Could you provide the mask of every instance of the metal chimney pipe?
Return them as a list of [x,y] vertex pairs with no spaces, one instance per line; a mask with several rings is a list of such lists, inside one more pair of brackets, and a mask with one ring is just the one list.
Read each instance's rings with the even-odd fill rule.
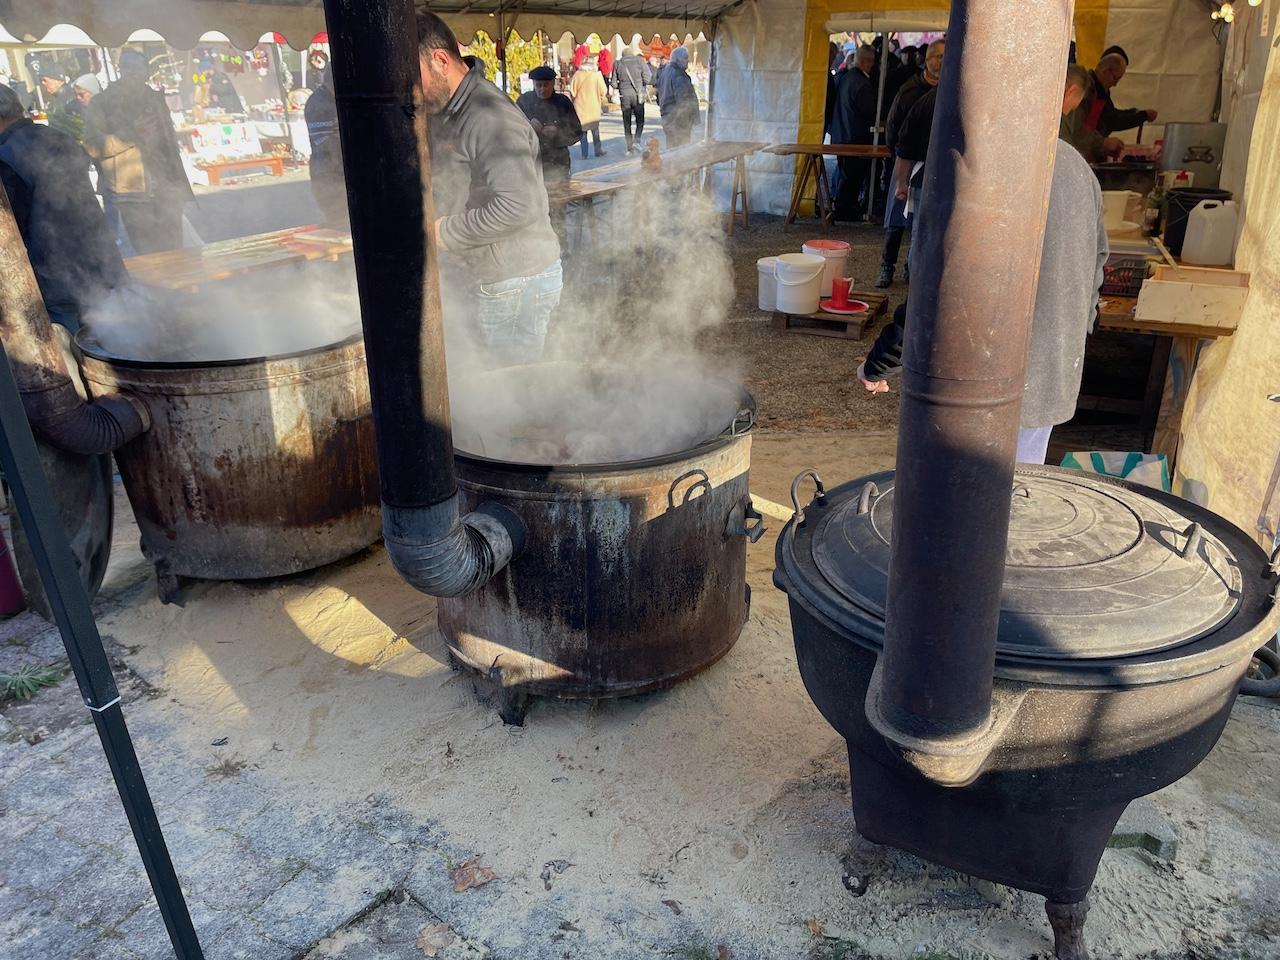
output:
[[1072,22],[1073,0],[953,0],[925,179],[923,212],[906,331],[884,653],[867,707],[876,728],[911,753],[954,752],[990,731],[997,626],[1007,541],[1011,490],[1028,340],[1036,290]]
[[400,575],[414,587],[436,596],[460,596],[482,587],[517,552],[523,533],[519,519],[504,508],[490,505],[463,516],[455,477],[442,320],[435,252],[423,229],[432,221],[430,162],[421,99],[417,31],[413,0],[324,0],[370,386],[383,509],[384,538],[389,557]]

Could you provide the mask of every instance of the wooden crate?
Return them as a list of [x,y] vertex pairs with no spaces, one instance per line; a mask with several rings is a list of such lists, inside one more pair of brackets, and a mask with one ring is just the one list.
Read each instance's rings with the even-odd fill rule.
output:
[[866,302],[870,308],[866,311],[849,315],[832,313],[820,310],[812,315],[796,315],[774,312],[775,325],[780,333],[806,334],[852,340],[861,340],[872,321],[886,311],[888,300],[886,295],[851,290],[849,298]]
[[1156,265],[1154,275],[1145,281],[1137,300],[1134,319],[1140,323],[1180,325],[1185,327],[1215,329],[1224,334],[1235,330],[1248,293],[1249,274],[1233,270],[1190,266],[1174,267],[1168,264]]

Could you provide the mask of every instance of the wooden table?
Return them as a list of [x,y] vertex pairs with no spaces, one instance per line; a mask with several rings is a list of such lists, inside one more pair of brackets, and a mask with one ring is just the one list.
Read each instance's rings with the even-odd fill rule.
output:
[[126,267],[137,282],[150,287],[185,293],[194,292],[204,285],[267,268],[311,260],[334,260],[353,251],[351,233],[312,225],[212,243],[199,248],[186,248],[136,256],[125,261]]
[[888,159],[893,156],[886,146],[880,145],[846,144],[778,144],[768,148],[766,152],[781,156],[796,156],[801,157],[799,175],[794,182],[790,205],[784,223],[784,229],[796,220],[810,181],[814,183],[814,198],[817,214],[824,223],[831,224],[834,213],[834,203],[823,157],[828,156],[873,159]]
[[273,176],[282,176],[284,171],[283,158],[276,155],[264,155],[257,157],[230,159],[197,163],[196,166],[207,173],[210,186],[218,186],[221,182],[223,173],[266,167]]
[[[749,226],[749,179],[746,158],[768,146],[765,142],[706,140],[661,153],[662,164],[660,168],[645,168],[638,157],[593,169],[572,177],[565,181],[548,185],[548,196],[552,207],[574,205],[591,210],[597,200],[611,197],[625,189],[642,187],[663,181],[702,175],[703,187],[707,187],[710,169],[722,163],[733,162],[734,170],[728,230],[731,235],[740,212],[744,226]],[[579,219],[579,236],[583,221]]]
[[[1151,334],[1157,337],[1144,398],[1140,405],[1140,421],[1146,442],[1147,452],[1166,454],[1172,472],[1180,439],[1180,422],[1201,346],[1206,341],[1230,335],[1234,330],[1136,320],[1134,316],[1137,300],[1133,297],[1106,297],[1100,302],[1098,328],[1120,332]],[[1081,395],[1081,409],[1103,409],[1096,399]]]

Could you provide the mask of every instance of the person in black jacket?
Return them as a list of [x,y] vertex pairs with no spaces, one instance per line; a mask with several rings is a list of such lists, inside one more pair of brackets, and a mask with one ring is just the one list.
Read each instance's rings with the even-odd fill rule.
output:
[[568,179],[571,163],[569,147],[582,139],[582,128],[572,102],[567,96],[555,92],[556,73],[551,67],[539,66],[530,71],[529,75],[535,90],[521,94],[515,104],[525,115],[539,138],[544,182],[553,182]]
[[321,210],[325,222],[341,225],[348,223],[348,214],[343,161],[340,141],[335,97],[329,71],[322,72],[320,84],[306,101],[303,112],[311,147],[309,170],[312,194]]
[[673,50],[669,61],[658,73],[656,83],[661,120],[667,147],[674,149],[689,143],[700,118],[699,101],[688,73],[689,53],[686,47],[678,47]]
[[[939,39],[929,45],[926,52],[924,73],[914,73],[900,88],[889,111],[886,123],[886,145],[895,156],[899,135],[907,116],[916,103],[939,82],[945,49],[945,40]],[[899,198],[893,188],[894,166],[892,162],[888,166],[890,184],[885,216],[886,231],[880,272],[876,282],[877,288],[886,288],[892,284],[902,241],[906,231],[911,225],[912,215],[907,212],[906,197]],[[908,258],[907,275],[909,280],[910,262]]]
[[33,123],[26,115],[20,100],[8,87],[0,86],[0,176],[51,320],[76,333],[86,311],[113,290],[126,286],[130,280],[89,179],[90,158],[72,137],[56,129]]
[[541,357],[552,314],[558,305],[563,282],[558,241],[550,222],[538,138],[525,117],[498,87],[486,80],[481,62],[468,66],[449,27],[435,14],[421,13],[417,18],[422,85],[432,160],[433,240],[439,254],[442,284],[448,288],[472,340],[479,343],[484,365],[497,366],[536,362]]
[[[870,81],[876,58],[874,47],[863,45],[852,54],[852,62],[837,78],[836,97],[831,119],[830,136],[831,144],[871,144],[873,138],[872,131],[876,117],[877,87]],[[869,159],[857,157],[839,157],[832,185],[835,209],[835,219],[849,221],[858,219],[865,208],[870,167]]]
[[613,82],[619,93],[619,99],[624,127],[626,150],[628,154],[637,149],[634,144],[642,138],[645,121],[644,104],[647,98],[647,91],[653,81],[652,74],[648,66],[640,56],[638,48],[633,44],[624,48],[623,54],[615,64],[612,73]]

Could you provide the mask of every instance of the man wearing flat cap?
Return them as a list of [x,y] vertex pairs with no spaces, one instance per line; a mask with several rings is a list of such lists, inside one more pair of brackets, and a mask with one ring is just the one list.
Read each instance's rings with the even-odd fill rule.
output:
[[555,92],[556,73],[551,67],[539,66],[528,73],[535,89],[521,95],[516,104],[528,119],[539,139],[544,181],[550,183],[567,179],[570,171],[570,147],[582,138],[581,125],[572,102],[567,96]]

